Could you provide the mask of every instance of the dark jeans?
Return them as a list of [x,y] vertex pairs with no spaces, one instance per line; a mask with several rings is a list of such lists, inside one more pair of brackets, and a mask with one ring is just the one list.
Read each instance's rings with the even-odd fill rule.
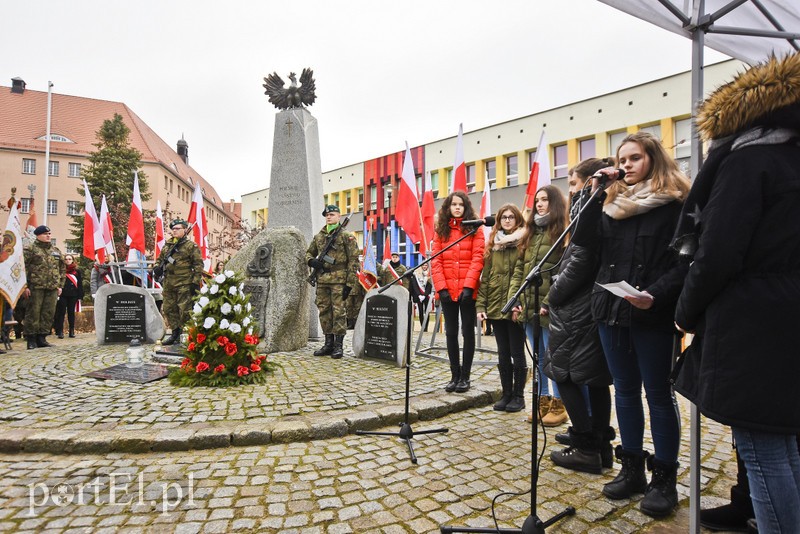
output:
[[78,299],[77,297],[65,297],[61,296],[57,301],[53,326],[56,334],[63,334],[63,329],[65,314],[66,314],[70,331],[73,331],[75,327],[75,312]]
[[500,367],[513,367],[519,369],[527,368],[527,363],[524,352],[525,342],[525,333],[522,326],[510,320],[490,320],[497,346],[498,356],[498,362]]
[[641,390],[644,385],[650,416],[651,430],[657,460],[667,463],[677,462],[680,440],[680,426],[677,406],[668,379],[671,370],[673,342],[674,336],[670,333],[642,327],[629,328],[599,324],[599,332],[604,351],[614,384],[616,409],[623,450],[630,452],[639,452],[643,451],[644,417]]
[[[442,309],[445,320],[445,332],[447,343],[448,355],[451,366],[461,365],[463,370],[468,373],[471,369],[474,356],[475,343],[476,306],[473,298],[466,299],[462,298],[458,301],[441,301]],[[461,319],[461,331],[464,339],[463,352],[463,361],[459,363],[460,357],[459,338],[459,315]]]

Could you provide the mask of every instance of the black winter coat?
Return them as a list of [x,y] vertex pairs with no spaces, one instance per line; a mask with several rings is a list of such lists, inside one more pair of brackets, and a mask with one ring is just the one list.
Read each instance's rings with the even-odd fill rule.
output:
[[62,289],[61,297],[66,298],[72,298],[83,299],[83,281],[80,269],[77,269],[71,273],[75,275],[77,279],[77,286],[73,285],[69,278],[65,278],[65,282]]
[[623,281],[642,291],[646,291],[654,297],[653,306],[646,310],[636,308],[623,299],[596,285],[592,289],[591,310],[595,320],[607,325],[629,327],[643,326],[669,332],[675,331],[673,322],[675,307],[689,263],[680,259],[669,247],[683,203],[677,200],[631,217],[618,220],[602,213],[602,201],[605,195],[601,196],[586,209],[580,220],[573,242],[577,245],[593,247],[600,246],[600,264],[596,280],[600,284]]
[[689,271],[676,311],[676,322],[683,328],[696,331],[696,336],[686,353],[676,390],[696,404],[703,414],[726,425],[777,433],[800,434],[800,352],[797,335],[800,310],[800,146],[786,144],[744,148],[730,153],[720,164],[708,202],[702,210],[699,248]]
[[571,242],[563,258],[561,268],[548,293],[550,328],[548,348],[544,356],[544,374],[557,382],[564,382],[568,377],[573,383],[597,386],[607,386],[612,382],[598,333],[598,326],[591,313],[591,296],[598,265],[597,255],[591,248],[578,246]]

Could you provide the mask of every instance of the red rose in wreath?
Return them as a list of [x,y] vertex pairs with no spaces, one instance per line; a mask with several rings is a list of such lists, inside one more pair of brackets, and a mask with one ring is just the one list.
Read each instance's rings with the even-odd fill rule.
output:
[[209,369],[210,366],[205,362],[199,362],[196,367],[196,371],[197,373],[201,373]]
[[225,345],[225,351],[228,356],[232,356],[237,353],[238,349],[238,348],[235,343],[229,343]]

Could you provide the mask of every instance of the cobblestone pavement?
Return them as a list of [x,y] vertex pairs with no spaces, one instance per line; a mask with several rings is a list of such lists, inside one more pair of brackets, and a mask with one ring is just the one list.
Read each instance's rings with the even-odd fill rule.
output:
[[[266,391],[171,390],[165,380],[141,386],[80,378],[78,374],[123,361],[117,349],[95,347],[90,336],[48,350],[14,351],[0,357],[0,376],[4,385],[0,398],[0,439],[24,450],[0,454],[0,532],[264,532],[299,533],[438,532],[440,524],[492,527],[492,499],[502,491],[523,492],[530,488],[530,428],[522,414],[495,413],[488,404],[497,382],[496,372],[488,367],[478,369],[476,384],[483,388],[466,402],[441,403],[449,396],[439,391],[447,366],[421,357],[415,360],[413,393],[420,407],[442,403],[447,408],[416,411],[427,419],[412,423],[416,432],[444,426],[449,433],[420,435],[413,440],[420,463],[411,464],[405,443],[394,437],[358,436],[340,429],[341,435],[303,441],[309,433],[278,433],[285,442],[186,450],[149,450],[155,448],[183,448],[196,433],[176,434],[172,441],[154,440],[166,427],[179,431],[190,424],[257,426],[276,427],[309,418],[342,420],[340,413],[392,413],[403,392],[404,370],[347,358],[338,362],[309,356],[316,345],[295,353],[271,356],[283,366]],[[553,466],[545,454],[537,487],[537,513],[543,520],[572,505],[578,512],[549,528],[547,532],[654,533],[686,532],[688,527],[688,407],[681,401],[684,441],[679,475],[680,511],[672,517],[658,522],[638,512],[638,500],[609,501],[600,494],[601,485],[613,478],[616,468],[600,476],[572,472]],[[704,503],[723,503],[736,471],[727,429],[704,419],[702,449]],[[138,434],[141,452],[92,450],[85,441],[56,438],[58,432],[71,438],[95,431],[101,444],[105,433]],[[530,512],[530,495],[502,497],[494,508],[500,527],[519,527]],[[558,446],[552,437],[564,427],[549,429],[536,443],[547,453]],[[298,394],[286,381],[306,377]],[[30,432],[15,442],[9,434]],[[190,423],[198,414],[207,418]],[[396,431],[394,422],[383,429]]]

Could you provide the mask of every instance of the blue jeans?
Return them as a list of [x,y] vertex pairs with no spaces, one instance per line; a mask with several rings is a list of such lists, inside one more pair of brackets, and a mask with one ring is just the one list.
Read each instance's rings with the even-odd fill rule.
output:
[[[549,329],[542,327],[541,331],[539,351],[538,373],[539,381],[539,393],[541,396],[550,395],[550,380],[544,373],[544,353],[548,345],[549,337]],[[534,335],[532,323],[525,323],[525,331],[532,349],[534,346]],[[552,397],[560,399],[560,395],[555,382],[552,382]]]
[[599,333],[615,389],[615,403],[623,450],[630,452],[643,452],[644,418],[641,390],[644,385],[650,416],[651,430],[657,460],[667,463],[677,463],[680,440],[680,426],[677,406],[668,380],[672,363],[673,334],[642,327],[629,328],[599,324]]
[[750,430],[739,427],[732,427],[732,433],[737,445],[737,450],[746,467],[751,496],[759,532],[780,534],[800,532],[800,455],[797,444],[796,437],[792,435],[776,434]]

